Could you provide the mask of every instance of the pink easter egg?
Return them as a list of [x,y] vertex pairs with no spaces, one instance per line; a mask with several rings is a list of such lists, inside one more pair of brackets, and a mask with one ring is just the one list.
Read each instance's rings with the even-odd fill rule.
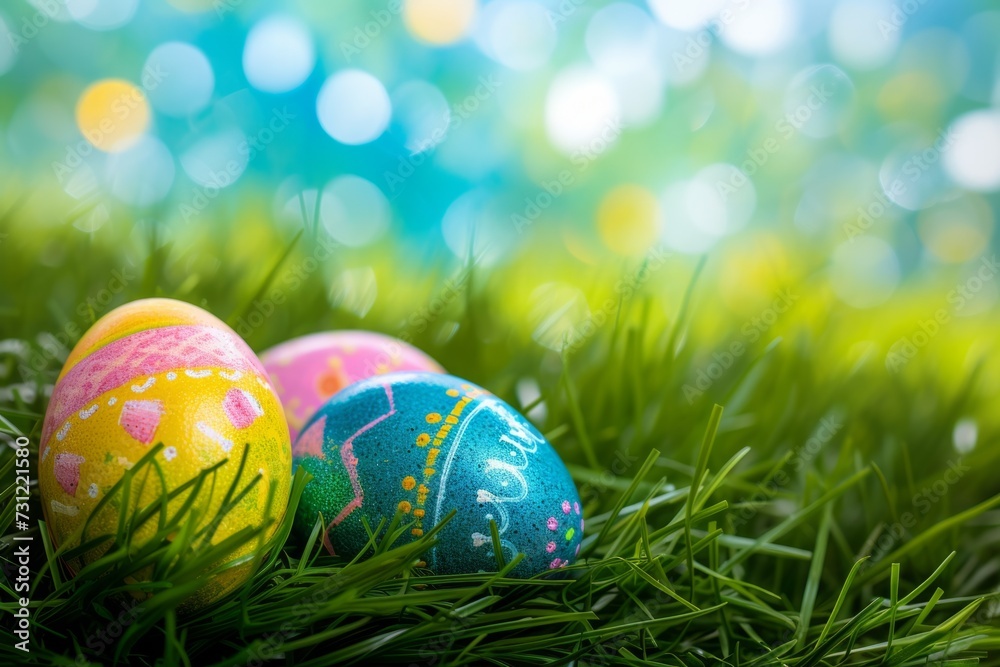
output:
[[337,331],[311,334],[290,340],[273,347],[261,354],[260,358],[283,405],[293,442],[308,419],[334,394],[349,385],[376,375],[401,371],[446,372],[439,364],[415,347],[393,337],[365,331]]

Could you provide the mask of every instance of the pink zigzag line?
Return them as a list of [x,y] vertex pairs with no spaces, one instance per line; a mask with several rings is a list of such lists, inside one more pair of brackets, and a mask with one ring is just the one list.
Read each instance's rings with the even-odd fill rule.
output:
[[369,430],[396,413],[391,387],[387,385],[383,385],[389,404],[389,411],[363,426],[346,440],[341,448],[341,458],[349,475],[354,497],[329,524],[324,534],[324,544],[330,554],[335,555],[332,543],[329,538],[329,531],[343,521],[351,513],[362,506],[364,493],[358,478],[357,467],[357,460],[353,455],[353,442],[355,438]]

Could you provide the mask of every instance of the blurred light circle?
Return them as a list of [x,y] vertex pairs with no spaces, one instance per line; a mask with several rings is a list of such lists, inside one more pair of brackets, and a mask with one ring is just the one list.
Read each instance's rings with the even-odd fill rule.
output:
[[660,117],[665,97],[665,82],[662,73],[651,67],[623,74],[615,75],[612,79],[612,84],[620,100],[622,111],[622,120],[631,127],[639,127],[647,125]]
[[956,184],[967,189],[981,191],[993,191],[1000,188],[1000,110],[982,110],[968,113],[955,120],[949,129],[949,134],[953,137],[954,143],[944,154],[944,166],[948,174]]
[[103,151],[112,152],[123,150],[134,144],[147,129],[150,118],[149,104],[143,91],[128,81],[117,79],[104,79],[93,84],[85,90],[79,99],[76,108],[77,125],[82,135],[93,145]]
[[720,270],[717,293],[734,314],[749,316],[758,314],[765,304],[774,298],[774,294],[796,282],[794,262],[790,256],[790,246],[779,235],[768,232],[757,232],[740,239],[740,243],[728,244],[721,252],[719,259]]
[[986,249],[992,234],[994,223],[993,213],[987,201],[977,195],[970,194],[951,201],[947,201],[927,209],[920,214],[917,223],[917,229],[921,240],[928,251],[941,261],[952,263],[959,263],[968,261],[982,254]]
[[276,16],[259,21],[250,31],[245,42],[242,61],[244,73],[249,83],[256,89],[270,93],[283,93],[295,89],[307,79],[315,66],[316,56],[312,38],[307,26],[292,17]]
[[334,179],[324,188],[320,205],[321,219],[324,227],[333,239],[349,247],[359,247],[368,245],[382,237],[389,227],[391,215],[390,203],[380,189],[368,180],[354,175],[344,175]]
[[873,308],[886,302],[896,290],[901,276],[899,261],[893,248],[881,239],[870,236],[856,237],[839,245],[833,250],[830,271],[830,286],[840,300],[853,307],[863,309]]
[[709,211],[719,209],[724,217],[723,229],[725,234],[731,234],[743,228],[753,215],[757,201],[756,190],[751,180],[736,166],[725,163],[717,163],[704,168],[695,175],[695,180],[708,186],[715,195],[710,201]]
[[477,4],[476,0],[404,0],[403,13],[405,24],[412,35],[424,41],[437,45],[444,45],[453,43],[464,37],[471,27],[476,14]]
[[155,48],[147,59],[143,70],[163,75],[158,84],[148,90],[148,96],[154,108],[162,113],[172,116],[183,117],[196,113],[205,107],[211,99],[215,83],[213,71],[207,58],[200,50],[189,44],[181,42],[167,42]]
[[657,30],[650,18],[645,12],[633,5],[622,3],[613,3],[595,12],[588,23],[585,38],[587,51],[595,65],[601,70],[611,74],[625,74],[646,69],[655,66],[658,60],[657,47]]
[[450,107],[447,100],[438,88],[432,84],[421,80],[415,80],[404,83],[394,90],[391,97],[391,106],[393,110],[393,120],[401,126],[406,136],[405,146],[411,153],[416,154],[430,149],[445,139],[451,119]]
[[0,75],[4,74],[11,69],[16,59],[17,53],[14,40],[16,35],[9,27],[6,18],[0,14]]
[[620,132],[621,109],[615,88],[599,73],[589,68],[571,67],[559,73],[549,88],[545,103],[545,125],[547,134],[553,145],[561,151],[568,154],[588,149],[592,154],[601,152],[616,141]]
[[475,35],[476,41],[482,51],[490,58],[511,69],[524,71],[535,69],[547,63],[556,45],[557,32],[551,21],[544,6],[529,0],[499,0],[486,5],[479,17]]
[[111,193],[117,198],[125,203],[137,206],[145,206],[162,200],[169,192],[175,178],[175,165],[171,153],[161,141],[151,136],[144,136],[127,150],[111,155],[106,166],[106,177]]
[[723,237],[734,233],[745,226],[756,208],[756,190],[748,177],[733,165],[719,163],[705,168],[698,172],[693,179],[673,184],[666,191],[662,200],[662,238],[667,245],[676,250],[690,254],[702,253],[708,250]]
[[380,136],[388,125],[391,115],[391,104],[388,94],[380,81],[372,75],[360,70],[348,69],[339,72],[329,77],[322,86],[317,99],[317,114],[322,128],[334,139],[344,144],[355,145],[371,142]]
[[835,8],[831,16],[828,32],[830,48],[837,60],[851,68],[865,70],[876,68],[886,63],[895,53],[899,45],[900,31],[892,22],[892,15],[895,5],[888,0],[843,0]]
[[724,229],[720,223],[718,214],[709,216],[701,215],[699,210],[703,201],[711,201],[714,194],[706,184],[688,180],[672,184],[666,190],[662,198],[663,221],[662,226],[662,239],[667,246],[682,253],[697,254],[707,251],[724,235]]
[[461,195],[451,203],[445,212],[441,222],[441,229],[446,245],[457,258],[467,261],[470,257],[482,265],[489,265],[504,255],[507,250],[515,244],[516,232],[512,223],[510,207],[505,205],[498,208],[497,203],[486,190],[474,189]]
[[700,0],[696,2],[684,2],[680,0],[647,0],[654,15],[664,24],[675,29],[689,31],[696,30],[704,26],[729,4],[727,0]]
[[570,284],[559,282],[549,282],[538,286],[532,293],[529,299],[530,305],[529,320],[533,327],[532,338],[541,345],[551,350],[560,351],[568,345],[581,344],[587,334],[581,327],[590,317],[591,313],[584,294],[580,289]]
[[953,446],[958,453],[964,455],[969,453],[975,448],[978,438],[978,426],[976,421],[971,418],[963,418],[956,423],[953,430]]
[[627,256],[638,256],[648,252],[656,239],[660,214],[658,201],[650,191],[638,185],[626,184],[614,188],[602,199],[597,212],[597,228],[603,243],[616,254]]
[[879,177],[883,192],[889,200],[901,207],[913,211],[925,208],[947,197],[952,188],[945,175],[943,161],[955,148],[950,142],[954,139],[943,133],[932,140],[923,138],[905,143],[887,155],[880,168]]
[[202,138],[180,155],[180,162],[185,172],[191,179],[202,187],[223,189],[236,182],[244,172],[248,164],[249,152],[245,135],[239,129],[230,128]]
[[854,103],[855,93],[854,86],[850,79],[841,69],[829,64],[822,64],[809,67],[797,74],[790,83],[786,92],[784,105],[786,113],[796,119],[796,128],[808,136],[816,138],[823,138],[834,134],[847,117]]
[[774,53],[787,46],[797,34],[799,19],[797,5],[790,0],[753,0],[744,7],[740,5],[731,10],[738,15],[735,19],[724,25],[719,34],[722,41],[732,50],[748,55],[756,56]]
[[85,27],[96,30],[111,30],[127,24],[133,17],[138,6],[138,0],[65,0],[65,6],[71,18]]
[[714,39],[709,31],[705,30],[693,35],[672,30],[661,31],[659,42],[659,57],[657,63],[663,67],[669,81],[674,85],[683,86],[698,80],[703,76],[710,62]]

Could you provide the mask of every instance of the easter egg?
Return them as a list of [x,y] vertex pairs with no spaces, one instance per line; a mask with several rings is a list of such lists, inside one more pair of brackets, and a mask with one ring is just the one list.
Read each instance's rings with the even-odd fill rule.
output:
[[[290,439],[279,400],[260,361],[237,334],[210,313],[189,304],[167,299],[146,299],[117,308],[95,323],[73,349],[55,384],[46,413],[40,442],[39,483],[46,521],[56,546],[73,545],[117,532],[124,485],[115,485],[151,451],[159,450],[135,470],[126,509],[150,506],[213,466],[219,465],[196,492],[190,486],[168,501],[165,518],[156,513],[130,534],[131,546],[138,547],[157,532],[157,523],[182,509],[199,520],[195,531],[212,523],[210,544],[217,544],[246,527],[268,527],[272,534],[285,511],[290,491],[291,457]],[[251,575],[249,563],[227,569],[204,585],[185,604],[198,607],[231,592]],[[107,551],[109,541],[66,563],[75,572]],[[244,557],[256,548],[256,540],[229,553],[224,563]],[[223,513],[228,489],[247,492]]]
[[524,558],[513,571],[514,576],[530,576],[568,565],[578,553],[584,525],[578,493],[567,470],[555,450],[535,428],[508,404],[478,386],[449,375],[425,373],[395,373],[358,382],[335,395],[311,418],[293,446],[294,462],[312,475],[297,510],[296,524],[301,533],[312,529],[320,513],[324,519],[326,550],[349,558],[363,552],[369,539],[363,520],[373,527],[399,513],[402,520],[410,526],[399,544],[420,537],[456,509],[456,514],[438,534],[439,543],[426,553],[426,565],[437,574],[497,571],[489,520],[496,522],[505,563],[523,552]]
[[312,334],[286,341],[262,353],[261,359],[283,404],[293,442],[306,421],[334,394],[352,383],[377,375],[400,371],[444,372],[440,365],[418,349],[393,337],[365,331],[338,331]]

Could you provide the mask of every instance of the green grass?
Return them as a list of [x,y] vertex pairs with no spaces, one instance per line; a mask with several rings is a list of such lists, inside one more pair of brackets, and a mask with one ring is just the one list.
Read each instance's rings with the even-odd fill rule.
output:
[[[255,350],[312,330],[363,327],[409,337],[456,374],[479,383],[533,416],[567,463],[581,492],[587,523],[581,558],[562,578],[511,579],[504,575],[517,563],[498,561],[496,573],[438,577],[417,566],[435,533],[403,546],[393,542],[406,528],[391,517],[372,529],[371,558],[350,561],[325,555],[318,527],[307,540],[296,537],[289,523],[306,478],[297,475],[288,512],[269,542],[262,527],[215,546],[199,539],[191,509],[165,522],[160,502],[121,518],[118,534],[105,537],[105,556],[71,578],[37,524],[33,526],[32,653],[14,651],[13,620],[13,450],[0,454],[3,483],[0,660],[3,664],[252,665],[416,664],[521,665],[1000,665],[1000,424],[996,415],[997,364],[990,354],[954,362],[968,328],[945,331],[900,373],[888,373],[882,357],[859,343],[873,340],[883,350],[924,312],[900,307],[873,315],[834,311],[808,272],[794,288],[811,296],[752,343],[739,332],[745,318],[717,305],[719,263],[709,260],[699,281],[691,280],[701,267],[680,258],[627,293],[615,292],[616,281],[636,273],[638,262],[585,276],[592,312],[616,296],[603,322],[560,354],[534,343],[535,319],[498,316],[529,300],[522,277],[538,267],[529,256],[498,266],[474,266],[459,290],[446,290],[453,266],[432,275],[378,256],[338,255],[296,284],[286,278],[310,254],[310,234],[285,254],[291,238],[230,237],[225,230],[203,229],[194,245],[160,241],[155,233],[88,238],[55,226],[44,239],[0,225],[10,235],[0,246],[0,382],[10,393],[0,404],[0,432],[29,436],[34,458],[49,386],[79,329],[115,305],[154,294],[186,299],[236,324],[277,288],[285,299],[246,336]],[[241,541],[257,541],[253,577],[239,592],[208,608],[185,614],[177,605]],[[370,311],[331,293],[339,269],[374,265],[379,295]],[[748,346],[700,395],[684,391],[734,339]],[[134,278],[102,306],[100,292],[127,257],[140,257]],[[979,431],[975,448],[961,456],[951,442],[958,420],[973,419]],[[155,538],[136,549],[127,539],[141,521],[159,521]],[[529,377],[541,394],[522,406],[516,386]],[[415,325],[412,316],[437,296],[442,306]],[[151,564],[157,573],[151,583],[125,580]],[[995,320],[983,320],[977,332],[995,338]],[[955,483],[942,482],[956,464],[962,475]],[[34,493],[30,516],[42,517]]]

